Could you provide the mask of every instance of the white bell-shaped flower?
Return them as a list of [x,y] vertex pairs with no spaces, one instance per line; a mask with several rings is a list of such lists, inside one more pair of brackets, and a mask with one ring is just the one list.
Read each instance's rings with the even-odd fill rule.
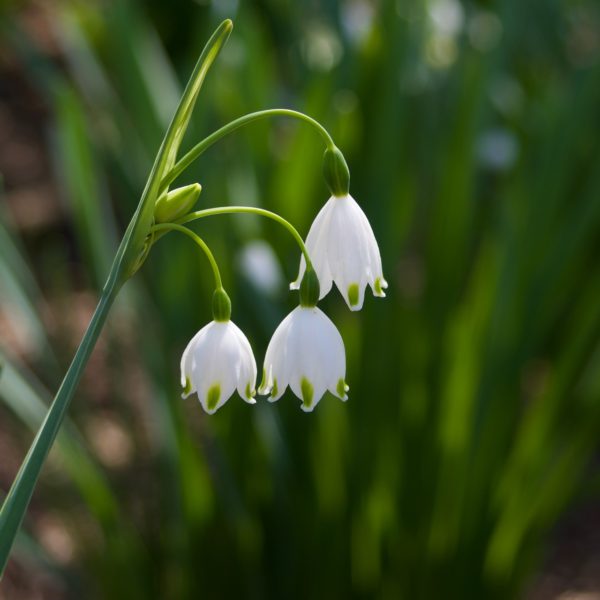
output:
[[[359,310],[363,307],[365,286],[369,284],[375,296],[385,297],[384,290],[388,285],[383,276],[381,258],[377,242],[368,220],[361,208],[353,198],[349,194],[342,196],[332,196],[322,208],[313,222],[306,240],[306,246],[320,283],[320,298],[324,297],[330,290],[334,281],[351,310]],[[291,289],[298,289],[305,270],[305,260],[302,256],[297,280],[290,285]]]
[[241,397],[250,404],[255,404],[255,388],[257,372],[256,364],[251,347],[245,335],[232,321],[213,321],[201,329],[191,340],[183,353],[181,361],[181,383],[184,388],[182,398],[186,398],[191,394],[196,393],[206,413],[212,414],[225,403],[236,389]]
[[311,412],[327,389],[342,400],[348,399],[346,393],[349,389],[344,380],[346,366],[344,345],[340,333],[328,317],[316,307],[299,306],[284,319],[274,333],[267,349],[263,373],[263,379],[258,393],[265,394],[270,393],[269,401],[277,401],[289,385],[296,396],[303,401],[301,408],[306,412]]

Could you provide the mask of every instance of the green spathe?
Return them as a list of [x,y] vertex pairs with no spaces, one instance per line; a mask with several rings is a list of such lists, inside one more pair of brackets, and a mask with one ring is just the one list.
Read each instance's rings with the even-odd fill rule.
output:
[[325,180],[333,196],[340,197],[348,195],[349,191],[350,174],[348,166],[342,153],[335,145],[331,148],[327,148],[324,155],[324,160],[323,167]]
[[190,185],[177,188],[161,195],[155,204],[154,216],[156,223],[164,223],[174,221],[186,215],[193,207],[196,203],[201,192],[202,188],[198,182]]
[[207,43],[200,56],[163,140],[136,211],[133,216],[117,254],[113,267],[123,283],[139,269],[145,258],[143,251],[146,240],[154,219],[154,212],[156,201],[166,187],[162,181],[175,164],[178,150],[188,125],[195,104],[206,75],[210,67],[228,38],[233,26],[232,20],[227,19],[220,24]]

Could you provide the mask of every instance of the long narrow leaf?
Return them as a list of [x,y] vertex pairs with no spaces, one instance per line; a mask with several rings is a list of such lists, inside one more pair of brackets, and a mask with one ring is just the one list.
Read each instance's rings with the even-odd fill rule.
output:
[[202,83],[209,68],[227,39],[232,27],[231,21],[227,20],[220,25],[205,47],[195,68],[161,146],[138,207],[121,243],[98,304],[91,321],[60,388],[3,504],[0,514],[0,574],[4,571],[14,539],[19,529],[45,460],[63,421],[72,397],[116,296],[123,283],[132,273],[153,218],[154,204],[166,166],[176,159],[176,151],[182,139]]

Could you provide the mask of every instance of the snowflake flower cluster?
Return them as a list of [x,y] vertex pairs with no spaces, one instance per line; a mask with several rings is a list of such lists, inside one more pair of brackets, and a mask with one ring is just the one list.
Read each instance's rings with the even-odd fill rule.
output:
[[[344,158],[334,155],[330,161],[333,165],[328,174],[326,153],[326,176],[332,195],[317,215],[304,244],[311,264],[302,256],[297,280],[290,284],[290,289],[300,289],[300,304],[277,327],[268,345],[263,368],[263,377],[258,392],[272,402],[278,400],[289,386],[302,403],[301,408],[307,412],[312,411],[327,390],[345,402],[349,388],[345,381],[346,360],[343,340],[335,325],[315,304],[331,290],[334,282],[350,309],[354,311],[362,309],[366,285],[370,286],[375,296],[384,297],[387,284],[383,276],[379,248],[367,217],[348,191],[349,176]],[[251,404],[255,404],[257,365],[248,339],[230,319],[229,300],[222,289],[214,293],[213,308],[214,320],[201,329],[190,341],[181,358],[181,383],[184,389],[183,398],[196,393],[205,411],[211,415],[224,404],[236,390],[242,399]]]

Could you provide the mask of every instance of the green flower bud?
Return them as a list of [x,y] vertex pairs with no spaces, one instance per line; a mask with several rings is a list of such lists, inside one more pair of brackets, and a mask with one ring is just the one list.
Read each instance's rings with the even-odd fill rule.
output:
[[324,176],[327,184],[333,196],[345,196],[349,194],[350,173],[345,159],[341,151],[336,147],[325,150],[323,167],[324,169]]
[[190,185],[178,188],[163,194],[158,199],[155,205],[154,214],[155,222],[160,223],[171,222],[187,214],[197,201],[202,189],[200,184],[195,183]]
[[228,295],[222,287],[214,291],[212,304],[213,314],[213,319],[218,322],[226,322],[230,320],[231,312],[231,302]]
[[318,303],[320,292],[320,288],[318,278],[312,266],[309,266],[306,270],[300,285],[300,305],[304,307],[314,307]]

